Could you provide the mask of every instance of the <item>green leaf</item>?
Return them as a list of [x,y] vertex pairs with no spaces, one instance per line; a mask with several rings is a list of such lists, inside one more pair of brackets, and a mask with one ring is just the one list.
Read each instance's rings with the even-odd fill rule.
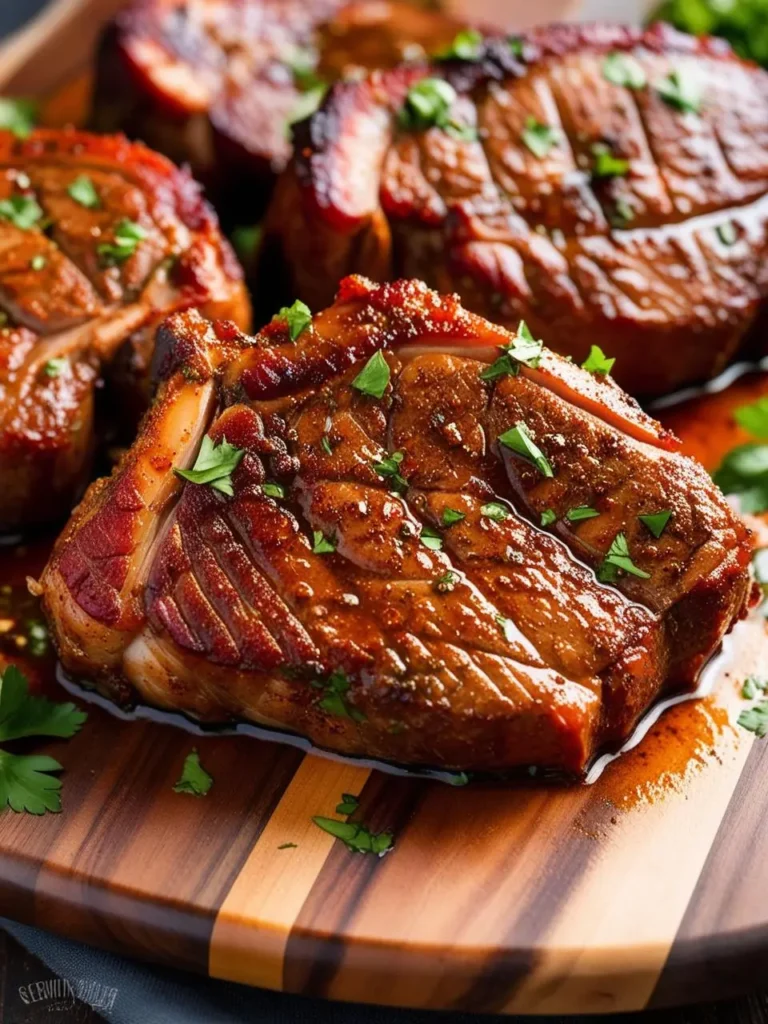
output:
[[24,812],[36,815],[43,815],[46,811],[57,813],[61,811],[61,780],[48,773],[62,771],[62,765],[51,757],[43,755],[24,756],[11,754],[0,750],[0,810],[8,807],[16,813]]
[[403,106],[399,114],[398,121],[401,128],[406,131],[422,131],[432,127],[445,128],[451,121],[450,112],[457,98],[456,90],[446,81],[440,78],[429,77],[417,82],[409,89]]
[[768,439],[768,396],[764,396],[752,403],[737,407],[733,413],[733,417],[737,424],[754,436],[761,439]]
[[492,364],[484,369],[480,374],[482,380],[494,380],[506,375],[516,376],[519,372],[520,365],[525,365],[531,368],[537,368],[540,364],[543,348],[543,341],[534,339],[530,332],[525,321],[521,320],[518,327],[517,334],[513,341],[500,347],[503,354]]
[[738,718],[738,724],[747,730],[755,733],[758,738],[764,738],[768,733],[768,701],[764,701],[751,708],[742,711]]
[[262,490],[264,494],[275,499],[283,499],[286,495],[286,490],[284,486],[278,483],[272,482],[267,482],[262,485]]
[[542,527],[547,527],[556,521],[557,516],[554,510],[549,508],[542,512],[540,521]]
[[207,485],[228,496],[233,496],[232,474],[244,456],[245,451],[228,443],[225,436],[217,446],[207,434],[203,439],[196,461],[191,470],[174,469],[175,474],[185,480],[198,485]]
[[236,253],[243,263],[248,263],[254,255],[260,244],[263,234],[263,228],[261,224],[254,225],[239,225],[232,230],[230,238]]
[[736,225],[733,220],[728,220],[716,227],[716,233],[718,238],[723,245],[727,247],[733,246],[738,241],[738,234]]
[[523,421],[519,421],[514,427],[499,436],[498,440],[500,444],[525,458],[536,466],[544,477],[552,478],[554,474],[551,464],[539,447],[535,444],[527,426]]
[[332,455],[333,451],[330,442],[330,440],[327,435],[323,435],[321,439],[321,446],[326,454]]
[[442,515],[442,521],[444,526],[450,526],[465,520],[465,513],[449,508],[444,508]]
[[560,142],[560,131],[539,121],[531,114],[526,120],[524,129],[521,135],[521,139],[528,149],[539,159],[546,157],[552,148]]
[[597,376],[604,376],[610,374],[616,361],[615,357],[613,358],[606,357],[599,345],[591,345],[589,354],[585,361],[581,364],[581,367]]
[[308,306],[300,300],[295,300],[290,307],[282,307],[277,314],[277,319],[281,319],[286,321],[288,327],[290,340],[294,343],[300,336],[312,323],[312,313]]
[[453,773],[445,777],[445,782],[449,785],[456,787],[462,787],[468,785],[470,781],[470,777],[467,773],[462,771],[463,772]]
[[522,59],[524,55],[524,40],[518,36],[508,37],[507,42],[510,50],[517,59]]
[[45,256],[41,254],[36,254],[30,261],[30,268],[35,271],[39,271],[45,268],[47,264],[47,260]]
[[313,682],[313,687],[322,691],[322,695],[316,704],[320,709],[333,716],[349,718],[358,723],[366,720],[365,714],[349,703],[348,696],[352,683],[342,670],[337,670],[329,675],[326,679]]
[[133,256],[140,242],[148,237],[148,232],[142,225],[128,219],[123,219],[116,226],[113,233],[114,241],[102,243],[97,247],[97,251],[104,265],[111,266],[122,263]]
[[439,532],[429,526],[424,526],[421,531],[419,539],[424,546],[433,551],[441,551],[443,544],[443,539]]
[[630,165],[628,160],[614,156],[609,146],[603,143],[596,143],[591,146],[591,151],[594,158],[592,173],[595,178],[606,178],[627,176]]
[[631,559],[625,534],[619,532],[614,539],[597,572],[598,579],[603,582],[616,582],[618,569],[640,578],[646,579],[650,578],[650,574],[639,568],[633,563]]
[[38,110],[37,105],[34,101],[23,99],[0,98],[0,129],[7,130],[13,133],[17,138],[24,139],[30,135],[35,126]]
[[585,506],[580,506],[572,508],[566,512],[565,518],[572,523],[597,517],[601,514],[596,509]]
[[404,457],[403,453],[398,451],[391,454],[380,461],[371,464],[374,471],[383,478],[389,479],[393,490],[399,493],[403,493],[407,491],[409,486],[408,481],[400,474],[399,469]]
[[43,218],[43,210],[35,198],[28,195],[15,195],[0,201],[0,219],[8,221],[21,230],[30,230]]
[[614,212],[610,219],[612,226],[619,228],[624,228],[634,220],[635,214],[634,210],[630,203],[625,199],[620,197],[614,202]]
[[87,175],[80,175],[68,186],[67,191],[70,197],[80,205],[86,208],[95,209],[99,208],[101,204],[98,194],[92,181]]
[[0,676],[0,742],[35,736],[44,736],[68,738],[78,732],[87,718],[87,713],[80,711],[72,702],[56,703],[42,697],[30,695],[27,679],[15,665],[9,665]]
[[673,514],[671,510],[663,510],[658,512],[650,514],[639,515],[638,519],[647,527],[654,537],[659,538],[664,531],[669,521]]
[[354,813],[359,808],[359,798],[353,794],[343,793],[341,802],[336,806],[336,813],[347,815]]
[[450,570],[434,580],[434,589],[439,593],[449,593],[453,591],[460,580],[459,574],[452,570]]
[[605,79],[614,84],[635,90],[643,89],[647,83],[647,77],[643,68],[637,60],[631,55],[619,52],[612,52],[605,57],[602,66],[602,72]]
[[328,88],[326,83],[319,81],[316,85],[303,91],[298,98],[292,110],[287,122],[288,127],[303,121],[315,113],[322,103]]
[[382,352],[378,350],[366,363],[361,371],[352,382],[352,386],[364,394],[379,399],[383,397],[390,380],[390,368]]
[[738,446],[727,453],[717,470],[713,474],[713,480],[725,494],[738,494],[740,510],[745,513],[758,514],[768,509],[768,445],[752,442]]
[[657,84],[656,89],[658,93],[668,105],[684,113],[699,113],[702,105],[703,93],[702,82],[697,72],[691,67],[672,69],[669,75]]
[[471,61],[478,61],[482,55],[483,35],[475,29],[464,29],[457,33],[450,45],[435,53],[435,58],[439,60],[448,60],[455,59]]
[[317,74],[317,68],[319,56],[316,49],[296,46],[285,62],[292,71],[295,85],[302,91],[312,90],[325,85],[324,81]]
[[365,825],[354,822],[341,822],[327,817],[315,816],[311,819],[319,828],[343,842],[351,852],[372,853],[380,856],[393,847],[393,837],[391,832],[384,832],[373,835]]
[[322,531],[316,530],[313,533],[313,544],[312,551],[316,554],[329,554],[335,552],[337,543],[335,536],[327,537]]
[[510,514],[509,508],[500,502],[492,501],[481,506],[480,512],[481,516],[489,518],[498,523],[502,522],[508,518]]
[[67,357],[55,357],[47,361],[44,365],[44,373],[50,378],[54,379],[59,377],[69,366],[69,361]]
[[173,788],[174,792],[200,796],[206,796],[214,782],[210,774],[202,767],[197,749],[193,749],[185,759],[180,778]]

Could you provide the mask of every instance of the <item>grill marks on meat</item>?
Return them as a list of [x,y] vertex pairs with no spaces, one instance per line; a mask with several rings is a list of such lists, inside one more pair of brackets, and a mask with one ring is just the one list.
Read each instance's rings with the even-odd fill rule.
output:
[[[38,131],[23,143],[6,132],[0,138],[0,203],[35,200],[43,212],[28,229],[0,217],[0,307],[6,318],[0,340],[0,531],[63,517],[75,502],[88,474],[94,438],[94,392],[102,367],[120,352],[125,384],[140,405],[145,398],[154,329],[166,313],[198,304],[207,314],[230,316],[246,327],[249,319],[248,303],[238,267],[193,179],[147,149],[118,138],[100,138],[73,131]],[[145,234],[126,258],[109,262],[99,252],[99,245],[115,243],[115,233],[127,220]],[[71,196],[69,188],[81,177],[89,179],[99,200],[88,207]]]
[[[41,579],[44,601],[64,665],[115,696],[133,690],[141,699],[213,720],[234,716],[287,728],[339,752],[466,769],[503,769],[530,763],[580,773],[599,750],[621,744],[645,709],[663,692],[688,689],[749,601],[750,535],[699,466],[676,452],[676,442],[617,388],[546,352],[539,367],[488,384],[479,373],[510,335],[413,281],[385,286],[354,277],[343,281],[338,300],[291,344],[280,319],[249,340],[225,325],[209,328],[192,312],[170,318],[160,343],[164,382],[140,437],[112,478],[89,491]],[[204,432],[246,452],[232,475],[233,497],[170,476],[169,466],[190,465]],[[614,586],[599,583],[594,572],[618,532],[626,534],[634,562],[652,575],[647,581],[621,575]],[[552,465],[555,476],[546,480],[530,462],[499,446],[497,436],[523,421]],[[382,350],[391,379],[381,400],[361,394],[352,384],[367,358]],[[375,465],[397,450],[406,486],[397,494]],[[635,517],[664,507],[674,514],[658,540]],[[565,513],[579,503],[596,507],[599,518],[570,524]],[[509,514],[500,522],[482,512],[488,501],[502,502]],[[552,507],[559,518],[550,531],[539,528],[541,509]],[[441,550],[425,545],[422,532],[429,527],[442,538]],[[285,498],[265,495],[264,481],[282,483]],[[321,533],[336,549],[319,553],[315,539]],[[446,527],[446,508],[464,515]]]
[[[279,186],[268,218],[264,274],[280,253],[294,294],[318,309],[331,300],[339,275],[351,269],[375,277],[418,276],[442,291],[458,290],[469,308],[511,326],[521,318],[563,352],[583,361],[594,342],[617,357],[616,378],[633,393],[659,394],[712,375],[724,366],[753,322],[768,285],[765,268],[768,191],[768,75],[738,59],[718,40],[695,40],[659,25],[643,33],[626,28],[558,25],[524,36],[523,60],[516,59],[505,40],[488,39],[482,60],[375,74],[364,82],[337,85],[321,110],[300,128],[293,165]],[[426,75],[446,77],[459,94],[454,117],[478,130],[477,141],[462,141],[436,127],[415,135],[398,130],[397,115],[411,86]],[[699,114],[683,113],[664,102],[656,87],[672,72],[702,82],[703,100]],[[610,83],[603,74],[604,58],[614,52],[630,55],[646,73],[647,87],[635,90]],[[539,159],[521,138],[529,116],[555,130],[559,140]],[[628,174],[601,179],[592,176],[594,144],[605,144],[615,157],[629,162]]]
[[[451,42],[462,23],[443,13],[424,10],[414,3],[329,0],[185,0],[171,4],[162,0],[135,0],[107,29],[99,55],[94,117],[98,130],[123,130],[144,140],[179,163],[189,162],[196,176],[204,181],[219,210],[242,224],[244,216],[260,214],[277,172],[287,163],[291,151],[289,123],[315,81],[332,81],[365,68],[392,67],[404,59],[417,60]],[[315,66],[316,80],[295,75],[294,66]]]

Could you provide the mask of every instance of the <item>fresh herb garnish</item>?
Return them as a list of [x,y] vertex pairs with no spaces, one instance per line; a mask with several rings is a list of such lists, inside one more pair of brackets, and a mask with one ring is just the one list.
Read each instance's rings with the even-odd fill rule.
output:
[[301,92],[293,108],[287,121],[288,128],[310,117],[320,107],[328,88],[327,84],[319,81],[316,85]]
[[738,238],[736,225],[731,219],[721,224],[716,227],[716,233],[720,241],[724,246],[729,247],[733,246],[737,242]]
[[353,822],[342,822],[327,817],[315,816],[311,819],[319,828],[343,842],[351,852],[372,853],[381,856],[393,847],[393,834],[388,831],[374,834],[364,825]]
[[366,363],[362,370],[352,382],[352,386],[361,392],[371,397],[379,398],[383,396],[390,379],[390,368],[382,352],[378,350]]
[[446,784],[456,787],[462,787],[468,785],[470,781],[470,777],[466,772],[460,771],[462,772],[453,773],[444,777]]
[[572,523],[597,517],[601,514],[596,509],[586,506],[580,506],[572,508],[566,512],[565,518]]
[[80,175],[68,186],[67,191],[70,197],[80,205],[86,208],[94,209],[99,208],[101,204],[98,194],[92,181],[87,175]]
[[409,89],[403,106],[399,114],[398,121],[400,128],[405,131],[421,131],[434,127],[438,128],[455,137],[467,141],[476,138],[476,131],[470,126],[461,124],[452,117],[451,111],[457,98],[456,90],[445,80],[438,78],[425,78],[415,84]]
[[759,738],[764,738],[768,733],[768,701],[764,701],[751,708],[745,710],[741,712],[738,718],[738,724],[749,731],[753,732]]
[[343,793],[341,801],[336,808],[336,813],[347,815],[354,813],[359,808],[359,797],[348,793]]
[[460,575],[454,571],[451,570],[434,580],[434,589],[439,593],[449,593],[453,591],[460,580]]
[[559,130],[543,123],[538,121],[532,114],[526,118],[525,126],[521,135],[521,139],[528,149],[539,159],[546,157],[552,148],[560,142],[560,134]]
[[15,195],[0,201],[0,219],[8,221],[21,230],[30,230],[43,218],[43,210],[35,198],[27,195]]
[[322,695],[317,704],[320,709],[334,716],[349,718],[358,723],[366,720],[366,715],[348,702],[348,694],[351,687],[351,682],[343,671],[338,670],[332,673],[325,680],[317,680],[312,683],[313,688],[321,690]]
[[383,460],[371,464],[373,470],[380,476],[389,480],[391,484],[391,488],[398,493],[403,493],[407,491],[409,486],[407,480],[400,474],[399,469],[404,457],[402,452],[397,451],[387,456]]
[[312,551],[316,554],[329,554],[335,552],[337,543],[335,537],[328,537],[321,531],[315,530],[313,533],[313,542]]
[[765,692],[768,687],[768,680],[759,678],[755,676],[750,676],[745,679],[741,693],[742,699],[751,700],[755,698],[759,692]]
[[465,520],[465,513],[451,508],[444,508],[442,515],[442,521],[444,526],[450,526]]
[[424,526],[421,531],[419,539],[424,546],[433,551],[441,551],[443,544],[443,539],[439,532],[428,526]]
[[673,514],[671,510],[663,510],[658,512],[650,514],[639,515],[638,518],[649,530],[655,538],[660,538]]
[[213,783],[213,777],[202,767],[197,749],[193,749],[185,759],[180,778],[173,788],[175,793],[184,793],[197,796],[206,796]]
[[668,76],[659,82],[656,86],[657,92],[668,105],[684,113],[699,113],[701,108],[703,93],[701,80],[696,72],[691,68],[679,68],[671,71]]
[[317,74],[318,54],[316,50],[297,46],[291,51],[286,63],[293,73],[294,82],[300,90],[305,91],[313,89],[325,84]]
[[0,129],[8,130],[18,138],[25,139],[30,135],[35,125],[37,114],[37,104],[30,100],[5,98],[0,98]]
[[332,448],[330,442],[330,440],[327,435],[323,435],[320,442],[324,452],[329,455],[332,455]]
[[286,490],[283,485],[275,482],[265,482],[262,486],[262,492],[266,495],[275,499],[283,499],[286,495]]
[[615,201],[613,213],[610,219],[613,226],[619,228],[625,227],[633,221],[635,216],[634,210],[630,203],[625,199],[621,197]]
[[298,339],[305,329],[310,326],[312,319],[312,313],[308,306],[300,300],[295,300],[290,307],[282,307],[275,318],[286,322],[288,328],[290,340],[294,342]]
[[36,254],[30,261],[30,268],[35,271],[39,271],[45,268],[47,261],[46,257],[41,254]]
[[116,226],[114,230],[114,241],[99,244],[97,251],[105,266],[112,266],[122,263],[133,256],[140,242],[148,237],[148,232],[142,225],[128,219],[123,219]]
[[540,520],[541,526],[545,527],[550,525],[556,521],[557,516],[554,510],[549,508],[542,512]]
[[489,518],[496,522],[502,522],[507,519],[510,513],[508,507],[499,502],[493,501],[481,506],[480,512],[481,516]]
[[524,55],[524,40],[518,36],[508,37],[507,42],[510,50],[515,57],[519,59],[522,59]]
[[514,427],[499,436],[498,440],[500,444],[525,458],[536,466],[544,477],[551,478],[554,474],[551,464],[544,454],[534,441],[527,426],[523,421],[519,421]]
[[243,263],[248,263],[254,255],[261,241],[263,234],[263,228],[261,224],[254,225],[239,225],[232,230],[230,238],[236,253]]
[[621,177],[627,175],[630,165],[628,160],[614,156],[609,146],[600,142],[592,145],[591,152],[594,158],[592,170],[593,177],[602,178]]
[[450,45],[435,53],[435,58],[439,60],[446,60],[457,59],[471,61],[479,60],[482,55],[483,34],[474,29],[464,29],[457,33]]
[[713,474],[713,480],[725,494],[736,494],[739,498],[739,508],[743,513],[757,514],[768,510],[768,445],[754,442],[749,442],[733,449],[727,453],[718,469]]
[[754,436],[761,439],[768,439],[768,396],[764,396],[751,403],[737,407],[733,413],[733,417],[737,424]]
[[647,83],[647,79],[644,69],[633,56],[619,52],[611,52],[604,59],[602,66],[603,77],[608,81],[614,84],[635,90],[643,89]]
[[615,357],[611,358],[606,356],[598,345],[591,345],[589,355],[581,365],[582,368],[597,376],[605,376],[610,374],[616,361]]
[[650,579],[650,574],[639,568],[632,562],[629,551],[625,533],[617,533],[597,572],[598,579],[602,582],[615,582],[618,576],[618,571],[622,570],[627,573],[643,579]]
[[[15,665],[9,665],[0,675],[0,743],[32,737],[46,737],[69,738],[79,731],[88,716],[71,703],[55,703],[45,698],[30,695],[27,679]],[[18,755],[0,749],[0,810],[9,807],[14,811],[41,815],[46,811],[57,812],[61,810],[61,780],[47,773],[62,771],[62,765],[51,757],[40,755]]]
[[517,334],[513,341],[500,347],[503,354],[492,364],[484,369],[479,376],[484,380],[494,380],[507,375],[516,376],[519,372],[520,366],[524,365],[534,369],[539,366],[543,349],[543,341],[534,339],[525,321],[521,320],[518,327]]
[[244,450],[228,443],[225,436],[217,446],[209,436],[204,435],[199,452],[193,468],[188,470],[174,468],[175,474],[185,480],[198,485],[209,485],[216,490],[228,496],[233,496],[232,474],[239,464],[245,454]]
[[69,365],[69,361],[67,357],[55,357],[47,361],[44,365],[44,372],[46,376],[53,379],[58,378],[61,374]]

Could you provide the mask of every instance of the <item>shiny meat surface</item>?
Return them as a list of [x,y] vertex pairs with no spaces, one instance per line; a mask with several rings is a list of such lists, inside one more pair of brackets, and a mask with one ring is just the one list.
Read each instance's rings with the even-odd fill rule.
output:
[[203,180],[218,210],[229,221],[240,223],[262,210],[275,179],[291,155],[290,121],[314,108],[323,83],[357,74],[361,69],[391,67],[404,60],[423,62],[427,55],[449,44],[463,23],[447,15],[399,0],[264,0],[136,0],[117,16],[104,37],[100,51],[93,120],[97,130],[122,130],[145,141],[177,162],[189,162],[197,178]]
[[[643,33],[626,27],[554,25],[516,40],[488,38],[474,60],[441,62],[429,69],[404,67],[335,87],[319,112],[298,128],[295,160],[277,190],[268,219],[261,283],[287,280],[287,292],[318,308],[330,301],[340,277],[351,270],[382,280],[415,275],[442,291],[458,291],[468,308],[513,328],[522,317],[557,350],[583,361],[593,343],[617,358],[616,379],[634,395],[658,395],[714,375],[731,358],[754,321],[767,290],[766,227],[768,220],[768,74],[736,57],[721,40],[696,40],[659,25]],[[455,126],[404,131],[400,118],[410,90],[427,76],[445,78],[456,94],[449,112]]]
[[[377,286],[360,277],[343,280],[337,301],[291,342],[285,318],[276,318],[253,340],[223,322],[210,327],[192,312],[171,317],[160,331],[158,362],[163,382],[142,431],[114,475],[93,485],[57,545],[41,581],[44,605],[64,667],[117,699],[138,699],[214,721],[235,717],[292,730],[331,750],[407,763],[492,771],[534,764],[580,774],[599,750],[618,746],[659,694],[692,689],[702,668],[749,603],[750,534],[697,463],[677,452],[678,443],[607,378],[597,378],[548,352],[491,381],[488,365],[515,337],[413,281]],[[204,482],[183,481],[172,470],[196,465],[205,434],[215,448],[225,442],[244,454],[230,475],[231,496]],[[623,536],[635,572],[607,567],[606,556]],[[659,538],[637,517],[662,511],[671,513]],[[527,456],[499,439],[528,432]],[[593,518],[572,518],[576,507],[593,509]],[[376,365],[375,386],[360,390]]]
[[123,396],[139,406],[145,399],[154,330],[167,313],[196,305],[210,315],[227,316],[248,327],[249,306],[238,266],[191,177],[147,149],[118,138],[100,138],[76,131],[38,131],[22,142],[8,132],[0,132],[0,480],[0,532],[65,518],[87,482],[94,442],[94,397],[103,369],[120,368]]

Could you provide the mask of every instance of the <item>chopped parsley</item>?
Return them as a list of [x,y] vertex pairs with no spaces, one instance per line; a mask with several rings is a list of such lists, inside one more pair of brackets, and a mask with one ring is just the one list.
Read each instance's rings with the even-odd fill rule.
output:
[[392,490],[398,493],[403,493],[408,490],[409,485],[407,480],[400,474],[399,469],[404,457],[402,452],[397,451],[387,456],[382,460],[371,464],[372,468],[379,476],[390,480]]
[[320,106],[328,89],[328,85],[318,80],[316,85],[302,91],[293,108],[287,121],[287,126],[289,127],[310,117]]
[[262,486],[262,492],[266,495],[275,499],[283,499],[286,495],[286,490],[283,485],[275,482],[265,482]]
[[354,813],[359,808],[359,797],[343,792],[341,801],[336,808],[336,813],[347,815]]
[[297,340],[306,328],[310,326],[312,322],[312,314],[308,306],[300,300],[295,300],[293,304],[289,307],[282,307],[279,311],[276,318],[285,321],[287,325],[290,339],[293,343]]
[[507,42],[510,50],[515,58],[522,59],[524,55],[524,40],[519,36],[508,37]]
[[614,204],[614,209],[610,219],[613,226],[619,228],[625,227],[634,220],[635,214],[633,207],[625,198],[618,198]]
[[727,247],[733,246],[738,241],[738,236],[736,224],[732,220],[728,220],[716,227],[716,233],[718,238],[723,245]]
[[399,114],[398,121],[400,128],[405,131],[421,131],[434,127],[438,128],[459,139],[470,141],[476,137],[476,132],[471,126],[460,124],[451,115],[452,108],[457,99],[457,92],[445,79],[431,77],[422,79],[409,89],[403,106]]
[[183,766],[181,776],[173,788],[174,792],[200,796],[206,796],[213,783],[213,777],[202,767],[197,749],[193,749],[186,757]]
[[745,679],[741,692],[742,699],[750,700],[754,699],[759,692],[765,692],[768,687],[768,680],[759,678],[755,676],[750,676]]
[[439,532],[428,526],[423,526],[420,535],[420,540],[423,545],[429,549],[435,551],[441,551],[443,544],[443,540]]
[[[768,510],[768,444],[748,442],[734,448],[726,454],[717,470],[712,474],[714,481],[724,493],[738,495],[741,512],[756,514]],[[752,403],[739,407],[733,412],[734,419],[739,426],[761,440],[768,439],[768,395]]]
[[673,514],[671,510],[665,510],[650,514],[639,515],[638,518],[648,529],[654,537],[660,538]]
[[576,522],[599,517],[600,513],[595,509],[587,506],[580,506],[567,510],[565,518],[571,522]]
[[114,228],[114,242],[105,242],[98,245],[97,252],[105,266],[113,266],[124,262],[134,255],[140,242],[147,238],[149,232],[141,225],[124,217]]
[[384,394],[390,379],[390,368],[381,350],[377,350],[366,363],[361,371],[352,382],[353,387],[366,395],[380,399]]
[[25,139],[30,135],[35,125],[37,114],[37,104],[30,100],[22,99],[0,98],[0,129],[7,130],[20,139]]
[[435,53],[436,60],[450,60],[455,59],[471,61],[478,61],[482,55],[483,34],[474,29],[464,29],[457,33],[450,45]]
[[539,366],[543,349],[543,341],[534,339],[525,321],[521,320],[518,327],[517,334],[513,341],[506,345],[501,346],[502,355],[492,364],[481,371],[480,377],[484,380],[494,380],[507,375],[516,376],[519,372],[521,364],[535,369]]
[[618,571],[621,570],[631,575],[645,579],[650,578],[650,574],[639,568],[633,563],[631,559],[625,534],[620,532],[616,535],[597,572],[598,579],[602,582],[615,582],[618,577]]
[[54,379],[59,377],[69,365],[69,361],[67,357],[55,357],[47,361],[44,365],[44,372],[47,377]]
[[598,345],[591,345],[589,355],[581,365],[581,367],[596,376],[605,376],[610,374],[616,361],[615,357],[607,357]]
[[434,588],[439,593],[448,593],[453,591],[460,580],[459,574],[454,571],[450,570],[434,581]]
[[482,517],[489,518],[498,523],[502,522],[508,518],[510,513],[508,507],[499,502],[493,501],[481,506],[480,512]]
[[309,91],[325,84],[317,74],[318,55],[316,50],[297,46],[292,51],[286,63],[293,73],[294,82],[301,91]]
[[546,527],[556,522],[557,516],[554,510],[549,508],[542,511],[540,520],[541,526]]
[[311,819],[319,828],[343,842],[351,852],[370,853],[381,856],[393,847],[393,835],[388,830],[374,835],[364,824],[352,822],[342,822],[327,817],[315,816]]
[[692,113],[696,114],[700,112],[703,97],[702,82],[696,71],[689,67],[674,69],[656,85],[657,92],[668,105],[684,113]]
[[523,421],[519,421],[514,427],[499,436],[498,440],[501,445],[522,456],[536,466],[544,477],[551,478],[554,474],[551,464],[544,454],[534,441],[527,426]]
[[737,424],[755,437],[763,439],[768,438],[768,396],[763,396],[752,403],[738,407],[734,410],[733,417]]
[[327,435],[323,435],[321,439],[321,446],[324,452],[329,455],[332,455],[332,448],[329,439]]
[[466,772],[462,771],[456,773],[452,773],[444,777],[444,781],[449,785],[456,787],[462,787],[468,785],[470,781],[470,777]]
[[759,738],[764,738],[768,733],[768,701],[763,701],[753,707],[741,712],[738,718],[738,724],[747,730],[753,732]]
[[442,515],[442,521],[445,526],[450,526],[465,520],[465,513],[449,508],[444,508]]
[[603,77],[608,81],[616,85],[636,90],[644,88],[648,82],[644,69],[636,59],[631,55],[619,52],[611,52],[604,59],[602,66]]
[[366,720],[366,715],[348,702],[348,694],[352,684],[345,673],[338,669],[323,680],[317,680],[312,683],[313,688],[321,690],[322,694],[316,705],[330,715],[343,718],[349,718],[358,723]]
[[321,531],[315,530],[313,533],[313,543],[312,550],[314,554],[330,554],[336,551],[337,542],[334,536],[328,537]]
[[35,271],[39,271],[45,268],[47,264],[47,260],[45,256],[41,254],[36,254],[30,261],[30,268]]
[[614,156],[607,144],[599,142],[592,145],[591,152],[594,159],[592,173],[595,178],[603,178],[622,177],[627,175],[630,165],[628,160]]
[[245,454],[244,450],[228,443],[225,436],[217,446],[209,436],[205,435],[202,440],[201,447],[194,465],[191,470],[174,469],[175,474],[185,480],[198,485],[209,485],[214,489],[228,496],[233,497],[232,475]]
[[559,130],[543,123],[538,121],[533,115],[529,115],[526,120],[521,138],[526,147],[539,159],[546,157],[552,148],[560,142],[560,134]]
[[68,186],[67,191],[70,197],[80,205],[86,208],[95,209],[99,208],[101,204],[97,191],[91,179],[86,175],[80,175]]
[[43,218],[43,210],[35,198],[28,195],[15,195],[0,201],[0,219],[8,221],[21,230],[30,230]]
[[[0,675],[0,743],[33,737],[69,738],[79,731],[88,716],[72,703],[55,703],[45,698],[30,695],[27,678],[15,665],[9,665]],[[61,780],[49,773],[62,771],[62,765],[51,757],[40,755],[19,755],[0,749],[0,810],[10,807],[13,811],[38,815],[61,810]]]

